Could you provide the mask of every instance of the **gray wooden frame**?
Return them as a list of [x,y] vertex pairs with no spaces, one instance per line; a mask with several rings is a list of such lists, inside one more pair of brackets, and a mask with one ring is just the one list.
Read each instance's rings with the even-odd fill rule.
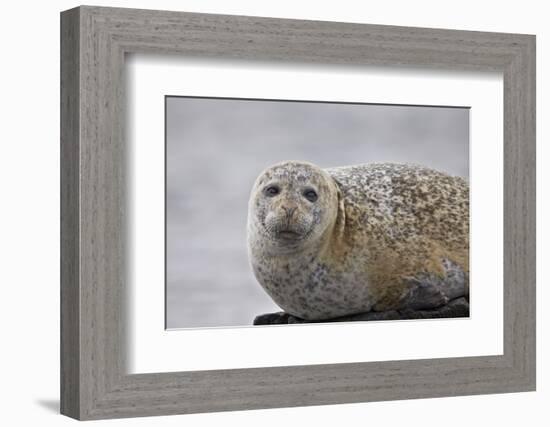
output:
[[[535,390],[535,36],[526,35],[263,18],[81,6],[61,13],[61,413],[79,419],[92,419],[204,412],[523,391]],[[504,354],[496,356],[298,366],[128,375],[125,370],[125,332],[126,236],[125,219],[124,56],[130,52],[166,53],[193,56],[357,65],[368,64],[441,68],[455,70],[490,70],[504,73]]]

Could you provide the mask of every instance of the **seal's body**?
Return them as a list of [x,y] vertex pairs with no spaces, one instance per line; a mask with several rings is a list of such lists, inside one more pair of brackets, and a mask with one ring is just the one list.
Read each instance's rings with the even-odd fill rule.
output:
[[323,169],[309,163],[292,161],[280,163],[264,171],[255,182],[249,204],[248,227],[248,245],[250,261],[257,280],[277,304],[288,313],[307,320],[321,320],[359,313],[407,308],[426,309],[440,306],[455,298],[468,294],[469,274],[469,189],[466,180],[423,167],[403,164],[371,164]]

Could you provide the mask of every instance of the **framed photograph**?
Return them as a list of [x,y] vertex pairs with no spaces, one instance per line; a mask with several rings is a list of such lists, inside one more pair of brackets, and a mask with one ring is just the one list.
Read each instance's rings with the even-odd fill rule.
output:
[[535,390],[535,36],[525,35],[81,6],[61,13],[61,413],[79,420],[314,405]]
[[[279,322],[386,320],[421,314],[436,317],[470,316],[467,302],[469,246],[469,108],[463,107],[389,105],[312,101],[166,96],[166,205],[166,325],[169,329],[197,327],[241,326]],[[432,208],[442,206],[446,191],[433,190],[433,204],[429,199],[430,190],[422,185],[450,180],[455,195],[449,197],[451,211],[464,213],[448,226],[446,240],[457,239],[452,270],[463,263],[455,283],[446,276],[442,282],[452,287],[430,297],[424,296],[414,303],[399,301],[400,310],[372,310],[375,295],[353,298],[357,281],[377,288],[373,273],[383,264],[378,260],[369,265],[369,258],[393,252],[385,239],[404,228],[406,219],[433,220]],[[361,240],[351,251],[357,264],[347,257],[315,254],[316,262],[304,258],[310,240],[302,237],[319,229],[324,235],[330,231],[333,249],[339,235],[334,227],[313,226],[310,222],[318,217],[321,221],[334,205],[321,194],[318,185],[308,184],[299,189],[299,199],[279,178],[268,188],[259,188],[251,195],[251,189],[257,175],[274,164],[284,164],[281,170],[302,170],[305,161],[331,168],[329,181],[342,192],[344,209],[338,221],[348,220],[346,232]],[[324,267],[330,296],[321,290],[322,278],[305,269],[305,294],[293,297],[294,287],[284,290],[264,276],[264,269],[274,273],[278,270],[272,260],[286,260],[287,250],[298,262],[298,269]],[[385,209],[402,197],[394,184],[405,175],[409,176],[403,190],[412,192],[418,186],[419,203],[408,202],[399,223]],[[267,228],[255,229],[256,217],[262,213],[248,203],[268,203]],[[357,196],[345,179],[353,172],[369,182]],[[351,206],[362,206],[370,218],[354,226],[350,221]],[[415,239],[401,238],[393,240],[408,244],[407,253],[417,253],[420,234],[415,233]],[[343,280],[330,277],[342,268],[349,275],[357,274],[358,280],[348,276],[349,290]],[[377,229],[383,237],[363,256],[360,248],[371,245]],[[384,182],[393,176],[395,194],[385,195]],[[274,248],[265,253],[254,245],[273,241]],[[337,165],[357,165],[362,160],[370,164],[354,170]],[[404,286],[414,293],[418,290],[409,282]],[[391,260],[392,270],[399,269],[397,260]],[[370,280],[362,277],[363,268],[370,273]],[[453,220],[441,210],[443,220]],[[287,213],[292,207],[296,210],[289,219]],[[301,273],[294,271],[292,275],[296,281]],[[435,171],[446,171],[446,175],[434,175]],[[430,280],[418,278],[426,286]],[[437,230],[444,232],[442,221]],[[346,235],[343,242],[352,244]],[[290,278],[279,282],[293,282]]]

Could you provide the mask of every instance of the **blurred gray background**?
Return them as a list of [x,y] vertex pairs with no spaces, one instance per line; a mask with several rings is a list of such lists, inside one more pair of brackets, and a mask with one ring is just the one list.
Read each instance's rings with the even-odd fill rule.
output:
[[166,97],[167,174],[166,195],[166,246],[166,328],[237,326],[251,325],[255,315],[280,310],[256,282],[248,263],[246,244],[247,203],[253,182],[263,169],[281,160],[305,160],[327,167],[382,161],[418,163],[467,178],[469,173],[469,109],[463,108],[353,104],[173,97]]

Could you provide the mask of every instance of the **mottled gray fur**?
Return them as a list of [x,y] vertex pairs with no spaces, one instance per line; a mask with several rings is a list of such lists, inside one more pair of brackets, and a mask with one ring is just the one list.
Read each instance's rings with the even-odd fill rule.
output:
[[[289,314],[308,320],[327,319],[375,310],[400,309],[426,309],[440,306],[455,298],[466,295],[468,291],[468,187],[465,180],[415,165],[387,164],[361,165],[323,170],[307,162],[283,162],[265,170],[255,182],[249,203],[248,242],[250,261],[257,280],[278,305]],[[313,201],[306,198],[312,191],[318,197]]]

